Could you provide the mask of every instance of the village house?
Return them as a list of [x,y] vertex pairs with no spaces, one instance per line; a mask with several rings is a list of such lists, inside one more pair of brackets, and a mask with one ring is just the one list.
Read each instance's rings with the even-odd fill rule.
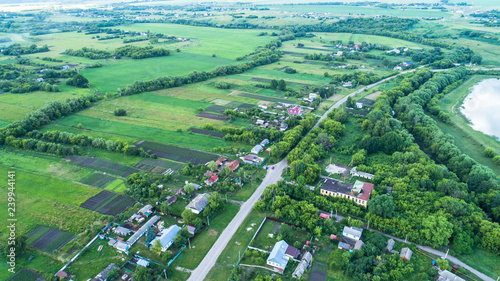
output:
[[349,81],[345,83],[344,82],[343,87],[352,87],[352,83],[353,82]]
[[288,247],[288,245],[284,240],[280,240],[282,241],[277,242],[273,248],[267,260],[267,265],[268,265],[277,269],[282,274],[284,271],[288,262],[289,258],[286,254],[286,251]]
[[267,145],[268,143],[269,145],[269,139],[265,139],[261,141],[260,145],[263,147]]
[[107,281],[108,275],[111,270],[116,269],[120,269],[120,267],[113,263],[111,263],[102,271],[95,277],[90,281]]
[[298,249],[292,246],[288,245],[287,250],[286,248],[285,254],[290,258],[295,259],[299,256],[300,252]]
[[219,178],[217,174],[214,175],[210,178],[206,180],[205,179],[205,184],[209,186],[213,186],[214,183],[218,181]]
[[393,240],[392,238],[388,240],[387,246],[386,248],[389,253],[392,253],[393,251],[393,247],[395,243],[394,238]]
[[353,201],[357,204],[366,207],[372,191],[374,186],[373,184],[360,181],[356,181],[354,185],[347,183],[341,182],[337,180],[333,179],[326,179],[320,189],[321,194],[326,196],[339,197],[348,199]]
[[329,164],[325,170],[327,172],[331,174],[343,174],[346,170],[347,169],[342,167],[334,164]]
[[186,193],[184,189],[185,188],[182,188],[178,190],[176,194],[176,195],[181,196],[186,195]]
[[286,131],[288,128],[288,124],[286,123],[281,123],[280,126],[280,131]]
[[219,158],[215,163],[218,167],[219,166],[223,164],[227,159],[223,156]]
[[263,147],[259,144],[255,146],[251,149],[251,153],[255,154],[259,154],[263,149]]
[[126,236],[130,234],[133,231],[129,229],[121,226],[119,226],[115,228],[114,227],[113,232],[116,234],[122,236]]
[[191,183],[187,181],[185,181],[186,186],[188,184],[190,184],[195,188],[193,189],[197,190],[201,189],[201,185],[195,183]]
[[235,160],[231,161],[227,166],[229,168],[230,172],[234,172],[239,166],[240,162],[239,164],[239,161]]
[[452,273],[447,270],[443,270],[445,271],[440,271],[438,272],[439,276],[437,280],[440,281],[464,281],[466,280]]
[[261,119],[257,119],[255,122],[255,125],[262,125],[266,122],[265,121]]
[[166,197],[167,203],[169,206],[176,202],[177,198],[175,195],[171,195],[173,196],[168,196]]
[[148,204],[149,205],[146,205],[138,211],[138,213],[147,218],[148,217],[153,213],[153,206]]
[[188,225],[187,228],[188,233],[192,235],[194,235],[196,230],[196,227],[191,225]]
[[261,160],[257,155],[251,154],[247,154],[243,159],[244,162],[248,164],[258,164],[262,161]]
[[402,249],[400,255],[400,256],[403,260],[408,261],[411,259],[412,254],[412,250],[407,247],[403,248]]
[[46,80],[43,78],[37,78],[36,80],[39,82],[43,82]]
[[355,167],[350,170],[350,174],[353,176],[365,178],[371,180],[373,180],[375,176],[375,175],[369,173],[357,171],[357,167]]
[[401,71],[403,70],[401,66],[397,66],[393,68],[394,70]]
[[176,236],[181,229],[178,225],[171,225],[169,228],[165,229],[161,232],[159,237],[156,237],[150,244],[150,248],[156,240],[159,240],[162,245],[162,247],[161,251],[164,252],[173,244],[173,241]]
[[291,115],[302,115],[304,113],[302,109],[302,108],[298,107],[300,106],[294,106],[296,107],[288,108],[288,113]]
[[317,97],[317,93],[310,93],[309,96],[309,100],[314,101],[315,101]]
[[304,273],[305,271],[309,266],[312,260],[312,256],[310,252],[306,252],[303,256],[299,264],[293,273],[292,276],[294,278],[300,279]]
[[209,170],[203,175],[206,177],[211,177],[217,174]]
[[355,227],[351,227],[345,226],[342,232],[342,235],[351,239],[357,240],[361,240],[360,239],[362,235],[363,229],[362,229]]
[[206,193],[202,194],[199,194],[184,208],[189,209],[193,212],[193,213],[198,214],[203,211],[203,210],[208,204],[208,194]]
[[363,108],[363,103],[360,102],[356,102],[355,106],[357,106],[355,107],[360,109]]
[[156,215],[155,215],[138,230],[127,240],[127,245],[128,243],[130,247],[131,246],[141,237],[146,233],[146,231],[158,221],[160,220],[160,216]]

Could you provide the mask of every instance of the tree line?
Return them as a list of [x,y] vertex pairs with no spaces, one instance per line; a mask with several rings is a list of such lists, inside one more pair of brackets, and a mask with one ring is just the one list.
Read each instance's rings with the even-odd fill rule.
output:
[[183,77],[178,76],[172,77],[162,77],[144,82],[137,81],[123,89],[118,90],[120,95],[132,95],[144,92],[170,88],[203,81],[216,77],[242,73],[250,69],[258,66],[272,63],[278,61],[282,54],[277,48],[281,46],[281,42],[276,41],[258,49],[253,55],[249,56],[249,61],[245,63],[234,65],[217,66],[216,69],[208,72],[203,71],[203,72],[194,71]]
[[88,58],[91,59],[103,59],[110,58],[113,56],[117,58],[125,57],[129,57],[133,59],[141,59],[155,57],[166,56],[170,55],[170,51],[162,48],[155,48],[152,46],[147,46],[143,47],[127,45],[127,46],[117,48],[114,52],[110,52],[96,49],[92,48],[84,47],[78,50],[68,49],[64,52],[68,55]]

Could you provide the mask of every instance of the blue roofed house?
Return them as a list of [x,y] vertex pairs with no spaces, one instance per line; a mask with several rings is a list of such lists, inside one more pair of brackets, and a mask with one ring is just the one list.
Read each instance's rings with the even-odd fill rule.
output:
[[173,225],[168,228],[162,231],[160,236],[155,238],[150,244],[150,246],[153,245],[154,241],[158,240],[161,242],[162,246],[162,252],[165,252],[173,243],[174,238],[176,237],[178,233],[181,229],[178,225]]
[[267,265],[274,267],[280,271],[282,273],[283,273],[285,269],[288,262],[289,258],[286,254],[286,252],[288,248],[288,244],[283,240],[281,240],[276,243],[269,256],[267,260]]
[[251,153],[255,154],[259,154],[263,149],[263,147],[259,144],[255,146],[254,146],[251,151]]
[[261,141],[260,145],[263,147],[267,145],[268,143],[269,145],[269,139],[265,139]]

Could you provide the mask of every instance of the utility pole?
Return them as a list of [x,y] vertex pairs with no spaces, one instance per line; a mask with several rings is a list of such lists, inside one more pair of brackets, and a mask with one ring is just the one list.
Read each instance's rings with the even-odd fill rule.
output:
[[369,229],[369,219],[368,222],[367,229]]
[[209,216],[207,216],[207,221],[208,225],[210,225],[209,222]]
[[405,242],[403,243],[407,243],[407,235],[406,233]]
[[448,256],[449,249],[448,249],[444,257],[441,258],[443,259],[447,259],[447,254]]
[[191,249],[190,239],[188,237],[189,248]]
[[165,268],[163,271],[163,272],[165,276],[165,279],[168,279]]

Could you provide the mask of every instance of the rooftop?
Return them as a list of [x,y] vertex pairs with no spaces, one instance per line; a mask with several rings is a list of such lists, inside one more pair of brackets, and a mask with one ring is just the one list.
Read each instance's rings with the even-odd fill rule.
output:
[[278,264],[278,266],[277,267],[284,270],[288,262],[288,258],[286,256],[286,251],[288,247],[288,245],[284,240],[280,240],[282,241],[277,242],[273,248],[267,260],[268,262],[272,262]]
[[349,183],[347,183],[332,179],[326,179],[326,180],[320,188],[331,192],[336,192],[345,194],[349,194],[351,192],[353,185]]
[[206,193],[202,194],[198,194],[186,207],[186,208],[201,211],[208,203],[208,194]]

